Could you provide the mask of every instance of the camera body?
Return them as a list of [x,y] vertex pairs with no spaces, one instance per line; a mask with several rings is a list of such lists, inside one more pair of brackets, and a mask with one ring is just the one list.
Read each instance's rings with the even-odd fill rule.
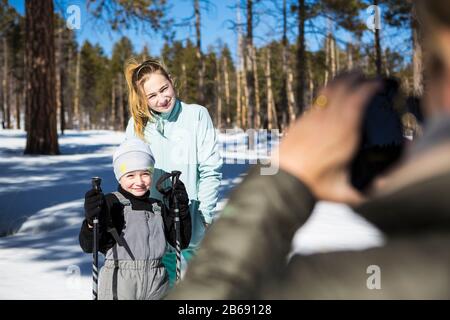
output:
[[[364,193],[368,189],[375,177],[381,174],[391,167],[402,155],[404,148],[405,140],[403,131],[402,118],[403,114],[406,113],[404,97],[400,89],[400,84],[398,80],[394,78],[380,78],[382,84],[380,88],[370,100],[365,109],[362,122],[360,142],[355,155],[351,163],[350,172],[350,179],[353,186],[360,191]],[[364,81],[374,81],[368,79]]]

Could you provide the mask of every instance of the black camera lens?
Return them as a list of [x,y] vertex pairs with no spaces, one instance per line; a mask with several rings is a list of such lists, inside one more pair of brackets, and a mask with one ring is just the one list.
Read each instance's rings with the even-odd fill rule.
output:
[[375,95],[370,99],[364,114],[361,130],[361,140],[355,156],[351,164],[351,182],[354,187],[363,192],[367,190],[374,178],[385,171],[401,157],[404,145],[403,128],[401,119],[403,110],[398,105],[397,100],[401,98],[399,82],[394,78],[383,78],[381,81],[382,85]]

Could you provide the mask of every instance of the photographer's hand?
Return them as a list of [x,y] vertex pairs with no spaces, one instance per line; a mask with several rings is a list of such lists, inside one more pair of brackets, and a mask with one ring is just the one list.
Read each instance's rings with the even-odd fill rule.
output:
[[275,152],[275,161],[279,161],[280,168],[296,176],[307,185],[318,199],[323,200],[342,202],[350,204],[357,204],[363,200],[362,196],[349,182],[349,164],[356,150],[360,137],[359,133],[365,104],[378,88],[378,83],[366,83],[355,86],[355,82],[358,76],[353,74],[334,81],[322,91],[316,103],[309,111],[290,127],[285,138],[281,141],[278,152]]

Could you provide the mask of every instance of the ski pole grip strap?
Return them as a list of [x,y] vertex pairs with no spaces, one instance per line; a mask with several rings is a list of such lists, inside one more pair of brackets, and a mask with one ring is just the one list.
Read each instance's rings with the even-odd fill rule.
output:
[[165,173],[159,178],[156,184],[156,188],[158,191],[159,192],[164,195],[167,195],[170,190],[169,188],[165,189],[164,189],[163,185],[164,181],[172,177],[172,174],[170,173]]

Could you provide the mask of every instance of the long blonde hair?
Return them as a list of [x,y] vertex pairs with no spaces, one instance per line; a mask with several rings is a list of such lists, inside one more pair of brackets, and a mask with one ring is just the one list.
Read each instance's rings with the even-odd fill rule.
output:
[[168,79],[173,86],[172,78],[163,63],[160,61],[152,59],[146,60],[139,64],[135,58],[130,58],[125,64],[124,71],[128,89],[128,95],[129,109],[134,121],[134,128],[136,135],[142,139],[144,139],[144,130],[146,125],[152,118],[145,95],[143,88],[143,83],[154,73],[159,73]]

